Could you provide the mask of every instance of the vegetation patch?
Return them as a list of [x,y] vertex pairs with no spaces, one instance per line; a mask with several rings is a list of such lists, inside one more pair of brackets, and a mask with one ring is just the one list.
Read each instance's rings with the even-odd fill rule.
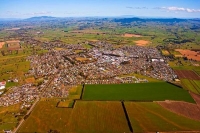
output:
[[68,124],[69,132],[82,133],[93,133],[91,132],[100,133],[106,132],[113,133],[124,133],[124,132],[128,133],[130,132],[126,119],[122,106],[120,102],[112,101],[106,101],[102,102],[98,101],[89,101],[91,102],[85,101],[77,101],[74,107]]
[[200,121],[196,121],[176,114],[169,111],[163,108],[159,105],[157,103],[143,102],[125,102],[125,106],[128,113],[129,118],[131,122],[133,129],[134,132],[166,132],[185,131],[199,131],[200,129]]
[[147,83],[127,84],[113,84],[89,85],[85,85],[85,89],[84,90],[82,99],[85,100],[104,100],[102,101],[111,100],[124,100],[143,101],[156,101],[173,100],[190,102],[194,103],[194,101],[187,91],[183,89],[168,83],[164,82],[159,82],[155,83]]
[[57,131],[60,132],[66,132],[67,128],[68,130],[67,124],[71,114],[72,109],[70,108],[57,108],[56,105],[58,101],[56,100],[47,100],[43,101],[39,101],[39,102],[35,107],[33,111],[32,111],[30,115],[22,125],[20,129],[19,128],[19,132],[48,132],[51,130]]

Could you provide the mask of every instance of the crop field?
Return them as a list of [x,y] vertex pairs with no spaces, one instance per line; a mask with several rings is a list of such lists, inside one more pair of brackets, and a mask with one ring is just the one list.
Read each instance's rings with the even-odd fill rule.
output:
[[190,102],[194,102],[194,101],[187,91],[183,89],[167,83],[163,82],[158,82],[154,83],[148,83],[128,84],[120,84],[100,85],[85,85],[85,89],[84,90],[82,99],[85,100],[104,100],[102,101],[111,100],[124,100],[143,101],[156,101],[173,100]]
[[19,113],[20,109],[20,105],[19,104],[15,104],[17,105],[13,105],[8,107],[0,107],[0,132],[3,132],[3,130],[10,130],[14,129],[14,128],[17,124],[18,123],[18,119],[20,119],[20,115],[19,117],[15,117],[15,114]]
[[200,78],[195,72],[188,70],[175,70],[176,73],[180,79],[187,79],[196,80],[200,80]]
[[60,132],[66,132],[67,128],[67,123],[71,114],[72,109],[70,108],[57,108],[56,105],[58,101],[56,100],[51,100],[47,101],[41,101],[39,102],[31,113],[30,115],[25,121],[19,130],[19,132],[47,132],[51,130],[56,130]]
[[186,89],[196,94],[200,94],[200,80],[193,80],[185,79],[181,79],[181,83],[185,89]]
[[113,101],[107,101],[103,102],[97,101],[89,101],[91,102],[85,101],[77,101],[73,109],[68,125],[70,132],[74,132],[79,133],[79,132],[84,133],[102,133],[106,132],[113,133],[122,133],[126,132],[126,133],[130,132],[129,129],[125,116],[122,106],[120,102]]
[[158,102],[161,106],[179,115],[180,115],[196,120],[200,121],[200,109],[198,105],[197,104],[193,104],[184,102],[174,101],[165,101],[163,102]]
[[194,59],[192,60],[200,61],[200,54],[198,54],[198,52],[190,50],[178,49],[175,50],[181,53],[181,54],[189,59]]
[[137,102],[125,102],[125,106],[128,113],[129,119],[130,119],[133,130],[135,133],[148,132],[156,132],[160,131],[165,132],[184,131],[196,131],[200,130],[200,121],[197,121],[181,116],[171,112],[163,108],[159,105],[157,103]]

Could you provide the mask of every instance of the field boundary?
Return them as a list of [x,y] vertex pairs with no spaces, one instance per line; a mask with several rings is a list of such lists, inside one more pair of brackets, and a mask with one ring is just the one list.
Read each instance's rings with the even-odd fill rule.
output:
[[133,133],[133,130],[132,125],[130,120],[125,106],[123,101],[121,101],[122,107],[127,121],[130,131]]

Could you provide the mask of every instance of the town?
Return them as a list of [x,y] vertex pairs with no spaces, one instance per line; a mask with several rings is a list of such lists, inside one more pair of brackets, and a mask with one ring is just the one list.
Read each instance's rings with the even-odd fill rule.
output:
[[[44,77],[45,80],[38,86],[34,86],[31,84],[27,84],[20,86],[11,88],[8,93],[3,94],[0,98],[0,106],[7,106],[22,102],[21,108],[30,107],[34,100],[39,97],[44,97],[48,98],[55,97],[65,98],[68,96],[68,92],[71,87],[80,84],[110,84],[131,83],[135,83],[148,82],[148,79],[139,79],[133,76],[129,76],[129,74],[134,73],[138,73],[146,76],[165,81],[172,81],[177,78],[177,76],[167,63],[167,59],[163,57],[157,49],[152,47],[130,46],[123,46],[116,49],[113,45],[102,41],[93,43],[89,42],[92,48],[88,49],[84,48],[82,44],[78,44],[74,45],[70,44],[62,44],[47,42],[42,45],[42,49],[46,49],[50,52],[45,53],[41,55],[31,55],[26,60],[31,62],[31,67],[28,72],[24,76],[34,76],[35,78],[39,78]],[[48,84],[48,89],[46,88]]]

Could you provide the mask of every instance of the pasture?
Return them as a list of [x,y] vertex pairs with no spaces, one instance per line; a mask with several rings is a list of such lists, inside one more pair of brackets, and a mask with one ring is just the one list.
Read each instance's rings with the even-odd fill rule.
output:
[[20,116],[15,117],[15,113],[16,114],[20,112],[20,104],[15,104],[17,105],[14,105],[6,107],[0,107],[0,132],[3,132],[3,130],[13,130],[17,124],[18,123],[18,119],[20,119]]
[[194,101],[187,91],[183,89],[167,83],[165,82],[157,82],[153,83],[148,83],[128,84],[113,84],[89,85],[85,85],[85,89],[84,90],[82,99],[85,100],[100,100],[104,101],[111,100],[111,101],[118,100],[123,100],[128,101],[126,100],[139,101],[156,101],[173,100],[190,102],[194,103]]
[[47,132],[51,130],[56,130],[60,132],[66,132],[67,126],[68,121],[71,114],[72,109],[70,108],[57,108],[56,105],[58,101],[54,99],[54,100],[45,101],[41,101],[36,105],[34,109],[31,113],[29,117],[24,122],[19,130],[19,132]]
[[196,94],[200,94],[200,80],[193,80],[185,79],[181,79],[181,83],[185,89],[186,89]]
[[124,132],[128,133],[130,132],[126,119],[121,103],[117,101],[103,101],[105,102],[97,101],[89,101],[91,102],[85,101],[77,101],[74,106],[73,110],[68,123],[69,132],[82,133],[102,133],[106,132],[113,133],[124,133]]
[[197,121],[181,116],[171,112],[163,108],[159,105],[157,103],[143,102],[125,102],[125,106],[128,113],[129,118],[131,122],[132,127],[134,132],[138,133],[145,132],[156,132],[160,131],[165,132],[186,131],[199,131],[200,129],[200,121]]

